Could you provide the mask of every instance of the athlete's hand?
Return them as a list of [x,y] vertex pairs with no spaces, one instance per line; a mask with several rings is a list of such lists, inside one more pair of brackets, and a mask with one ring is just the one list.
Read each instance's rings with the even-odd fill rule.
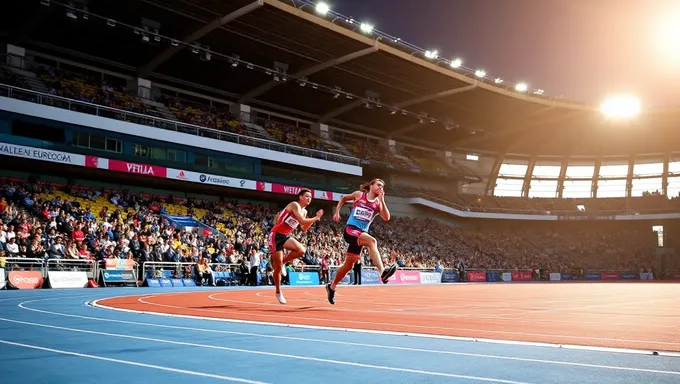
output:
[[383,190],[381,190],[378,192],[378,196],[380,200],[384,202],[385,195],[385,191]]
[[319,219],[323,216],[324,212],[321,208],[320,210],[318,210],[316,214],[316,218]]
[[340,217],[339,212],[335,212],[337,213],[334,213],[333,217],[333,221],[337,223],[338,222],[340,221]]

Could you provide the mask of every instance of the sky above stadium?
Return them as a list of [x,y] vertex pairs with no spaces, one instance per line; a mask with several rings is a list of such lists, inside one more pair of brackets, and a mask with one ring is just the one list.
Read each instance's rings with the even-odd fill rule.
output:
[[621,92],[632,93],[641,98],[645,106],[659,106],[680,105],[680,0],[334,0],[329,2],[333,9],[356,20],[372,22],[376,28],[428,50],[436,49],[447,58],[461,57],[466,67],[485,69],[488,75],[514,82],[525,81],[533,88],[543,88],[546,94],[597,103],[611,93]]

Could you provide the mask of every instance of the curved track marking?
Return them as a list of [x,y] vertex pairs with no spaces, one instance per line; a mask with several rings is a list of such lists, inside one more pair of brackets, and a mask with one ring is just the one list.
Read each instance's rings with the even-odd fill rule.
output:
[[[370,325],[378,327],[402,326],[408,328],[472,332],[476,332],[484,334],[497,334],[517,336],[524,336],[543,337],[556,339],[595,340],[599,341],[620,342],[634,344],[650,344],[664,346],[680,346],[680,343],[648,340],[641,340],[614,338],[569,335],[517,332],[496,330],[455,327],[450,327],[387,323],[383,322],[320,318],[321,317],[306,316],[274,315],[248,311],[239,311],[238,314],[264,318],[270,318],[313,321],[320,323],[353,324]],[[156,303],[144,300],[160,296],[161,295],[149,295],[136,299],[141,303],[152,306],[182,310],[190,310],[187,307]],[[225,314],[231,312],[203,308],[190,308],[191,311]],[[279,304],[274,306],[284,307]]]

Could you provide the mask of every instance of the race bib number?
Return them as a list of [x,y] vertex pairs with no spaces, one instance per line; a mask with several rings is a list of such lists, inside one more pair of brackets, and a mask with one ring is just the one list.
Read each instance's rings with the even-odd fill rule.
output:
[[288,216],[284,221],[287,225],[294,229],[298,227],[299,223],[293,216]]
[[373,217],[374,212],[372,209],[368,209],[360,207],[356,207],[354,213],[354,217],[360,220],[366,221],[370,221]]

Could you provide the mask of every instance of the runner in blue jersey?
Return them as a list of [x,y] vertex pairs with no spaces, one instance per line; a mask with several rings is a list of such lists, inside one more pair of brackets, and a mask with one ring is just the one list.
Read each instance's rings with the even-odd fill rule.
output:
[[376,239],[368,233],[371,223],[379,214],[384,221],[389,221],[391,216],[384,199],[384,181],[380,179],[373,179],[372,181],[361,185],[360,190],[348,195],[343,196],[337,205],[333,218],[334,222],[339,222],[340,217],[339,213],[343,205],[350,201],[354,201],[344,232],[344,238],[348,245],[345,262],[337,271],[333,282],[326,285],[328,301],[334,305],[334,297],[337,286],[352,268],[359,258],[363,247],[368,248],[371,259],[381,277],[382,281],[385,285],[397,269],[396,263],[384,269]]

